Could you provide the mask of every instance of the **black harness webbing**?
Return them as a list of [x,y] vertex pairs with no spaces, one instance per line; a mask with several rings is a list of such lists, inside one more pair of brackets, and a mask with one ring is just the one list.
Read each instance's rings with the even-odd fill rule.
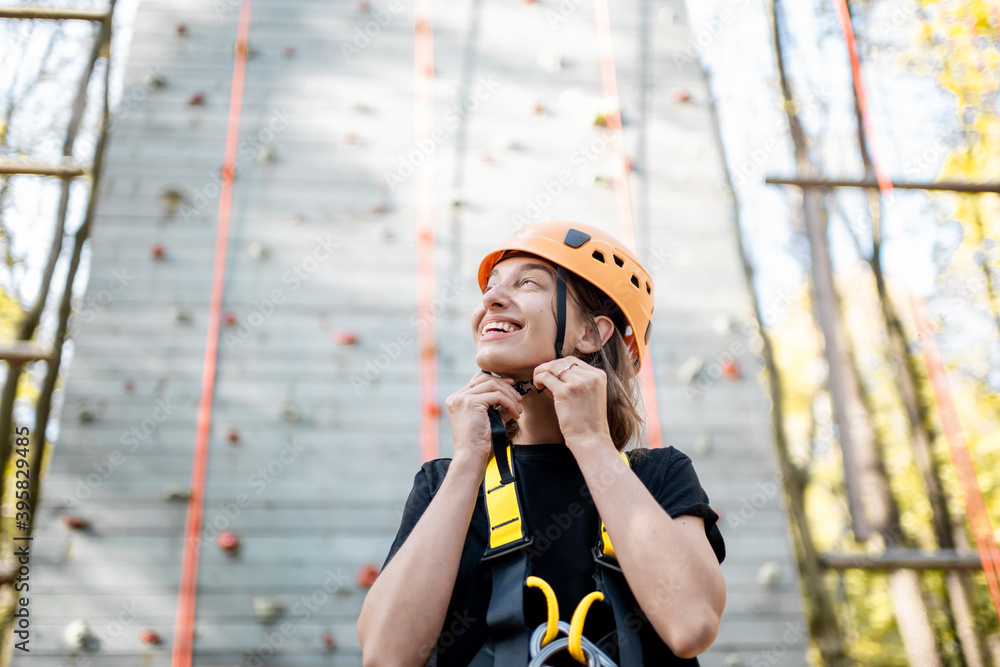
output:
[[555,351],[556,359],[563,358],[562,349],[564,341],[566,325],[566,294],[567,286],[566,282],[567,272],[563,266],[557,266],[557,334],[555,344]]
[[[484,493],[509,493],[508,485],[512,485],[516,500],[516,512],[521,538],[495,545],[491,542],[481,561],[490,565],[492,590],[486,618],[490,640],[482,647],[470,663],[470,667],[523,667],[528,664],[530,631],[524,619],[524,587],[528,572],[525,550],[532,542],[521,506],[521,493],[513,472],[513,450],[508,447],[505,427],[498,409],[492,406],[488,410],[498,478],[484,478]],[[598,545],[593,552],[597,566],[594,576],[597,587],[611,607],[615,618],[618,648],[618,664],[622,667],[643,667],[643,652],[637,628],[648,622],[638,607],[633,611],[628,608],[627,584],[613,556],[614,551],[602,522]],[[501,517],[489,516],[491,537],[497,528],[515,522],[505,515]],[[528,389],[518,386],[517,390],[523,395]]]

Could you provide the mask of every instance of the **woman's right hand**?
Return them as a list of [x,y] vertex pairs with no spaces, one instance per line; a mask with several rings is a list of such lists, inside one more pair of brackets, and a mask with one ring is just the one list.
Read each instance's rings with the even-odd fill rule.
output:
[[481,463],[484,468],[492,453],[492,431],[487,411],[490,406],[499,405],[501,417],[505,422],[511,418],[518,419],[523,411],[521,404],[523,397],[513,388],[514,378],[499,378],[480,371],[467,385],[450,396],[446,401],[453,433],[455,459],[471,456],[477,463]]

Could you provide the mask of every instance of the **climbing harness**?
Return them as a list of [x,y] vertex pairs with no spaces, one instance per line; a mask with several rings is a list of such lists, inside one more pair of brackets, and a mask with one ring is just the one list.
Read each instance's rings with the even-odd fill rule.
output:
[[[522,509],[524,499],[514,474],[513,449],[507,444],[505,431],[493,430],[494,455],[487,466],[483,484],[490,535],[487,549],[481,561],[491,568],[492,591],[487,613],[487,623],[493,642],[492,649],[486,645],[471,663],[475,667],[520,667],[527,664],[533,667],[544,665],[544,660],[566,648],[578,662],[606,667],[617,667],[615,662],[594,644],[582,637],[584,619],[593,602],[603,600],[610,604],[615,617],[621,667],[639,667],[643,664],[640,640],[634,628],[627,620],[627,584],[615,559],[614,548],[602,520],[598,543],[592,553],[597,566],[595,574],[598,590],[587,595],[578,605],[569,624],[559,621],[558,605],[552,588],[540,578],[528,575],[525,549],[533,543]],[[546,597],[548,620],[530,635],[525,622],[523,608],[524,586],[540,589]],[[628,464],[628,457],[621,452],[622,459]],[[560,631],[567,636],[556,638]]]

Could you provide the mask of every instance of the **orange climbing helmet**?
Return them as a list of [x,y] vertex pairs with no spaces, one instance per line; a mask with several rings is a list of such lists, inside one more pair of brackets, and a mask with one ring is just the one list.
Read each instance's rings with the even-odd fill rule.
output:
[[543,258],[561,268],[559,286],[559,326],[556,347],[559,358],[565,329],[565,270],[569,271],[598,288],[620,308],[627,322],[627,327],[622,333],[637,372],[649,342],[654,301],[653,282],[635,255],[614,237],[601,229],[580,223],[567,221],[546,221],[530,225],[509,236],[481,261],[478,272],[479,287],[484,292],[490,274],[497,263],[509,254],[524,252]]

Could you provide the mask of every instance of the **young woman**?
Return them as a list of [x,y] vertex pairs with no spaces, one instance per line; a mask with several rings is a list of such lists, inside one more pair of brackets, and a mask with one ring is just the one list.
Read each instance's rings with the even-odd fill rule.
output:
[[534,224],[512,235],[482,261],[478,276],[484,298],[471,317],[478,373],[446,401],[454,438],[454,458],[426,462],[416,475],[399,530],[382,571],[366,598],[357,624],[364,665],[518,667],[529,664],[688,665],[714,642],[726,601],[721,565],[725,552],[717,520],[688,457],[673,448],[643,449],[636,377],[647,344],[653,304],[652,281],[633,254],[607,233],[584,224],[558,221]]

